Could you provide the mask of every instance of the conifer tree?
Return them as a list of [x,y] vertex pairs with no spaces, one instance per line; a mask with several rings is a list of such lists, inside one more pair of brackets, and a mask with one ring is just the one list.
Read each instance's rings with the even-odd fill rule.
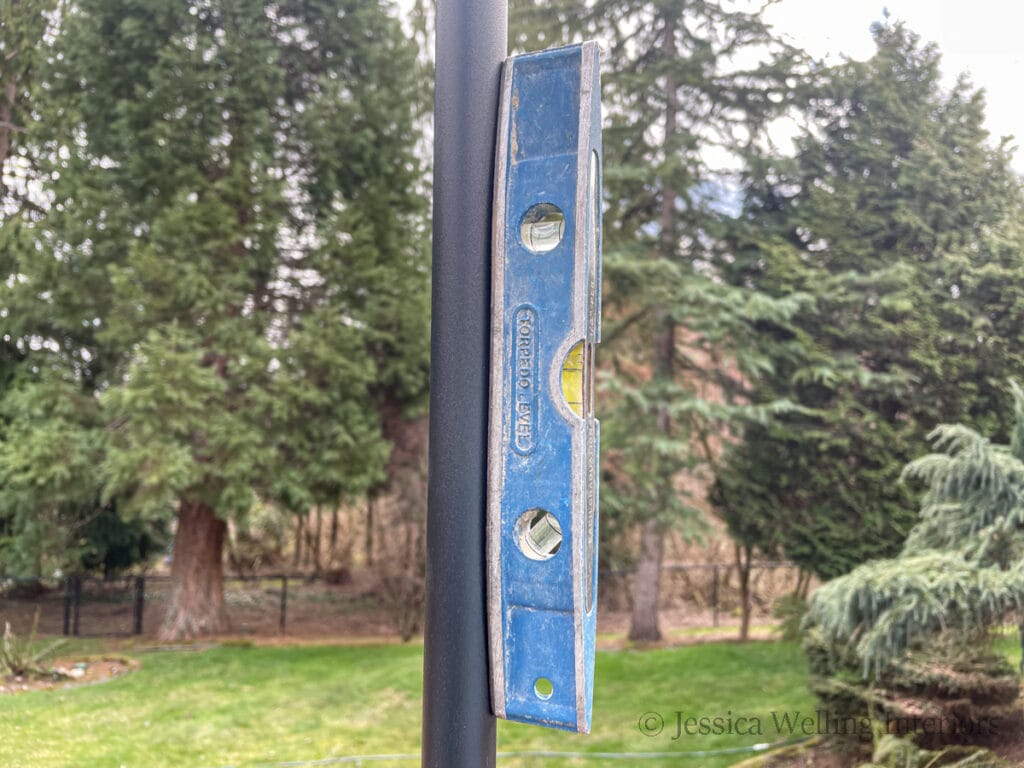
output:
[[33,122],[33,102],[39,85],[40,71],[47,52],[46,35],[54,20],[53,14],[57,4],[56,0],[3,0],[0,4],[0,170],[0,222],[6,222],[27,207],[32,208],[36,205],[30,198],[25,182],[32,169],[32,160],[22,139]]
[[[34,201],[28,187],[35,168],[24,138],[32,122],[32,103],[39,81],[40,60],[46,50],[44,38],[56,0],[36,0],[16,4],[10,0],[0,1],[0,277],[5,281],[14,277],[9,253],[16,238],[21,218],[38,212],[38,202]],[[22,357],[9,334],[3,332],[0,336],[0,393],[9,384],[16,364]]]
[[607,351],[614,373],[606,380],[612,408],[606,420],[608,478],[605,509],[640,524],[641,534],[630,637],[656,640],[658,597],[665,536],[671,526],[690,534],[700,529],[702,489],[718,448],[718,435],[738,418],[744,377],[762,364],[765,349],[749,343],[751,328],[767,316],[784,323],[798,301],[790,296],[776,303],[742,287],[727,286],[719,275],[729,256],[722,239],[729,225],[728,192],[730,169],[715,162],[739,163],[771,119],[793,98],[800,55],[776,41],[759,15],[732,10],[715,2],[658,3],[632,2],[625,5],[598,2],[594,11],[611,43],[604,93],[610,119],[605,132],[606,199],[605,236],[610,316]]
[[[1019,681],[991,649],[992,629],[1011,619],[1020,622],[1024,596],[1024,412],[1024,392],[1012,381],[1013,418],[1003,421],[1010,442],[998,443],[963,425],[941,425],[928,436],[938,451],[912,461],[902,473],[905,480],[923,482],[925,489],[919,518],[898,557],[870,561],[820,587],[813,596],[807,621],[813,629],[807,644],[812,657],[813,687],[823,696],[874,702],[890,712],[920,711],[913,699],[929,697],[931,709],[965,721],[988,718],[991,736],[1019,733],[1024,721],[1019,704]],[[843,665],[857,661],[864,676],[874,682],[875,690],[869,693],[843,679]],[[938,740],[956,740],[958,733],[944,730]]]
[[1024,330],[1020,315],[1007,310],[1006,301],[1024,287],[1018,254],[1008,245],[1021,195],[1005,143],[994,146],[983,125],[984,97],[962,77],[948,92],[940,86],[940,54],[899,23],[875,26],[876,54],[866,62],[849,61],[821,74],[807,128],[794,159],[772,158],[753,168],[742,215],[752,234],[738,245],[730,279],[778,297],[800,292],[815,299],[803,306],[789,329],[793,342],[758,375],[754,387],[758,401],[785,399],[802,406],[769,423],[748,425],[743,440],[728,449],[718,485],[760,545],[781,546],[787,557],[824,578],[832,578],[869,559],[897,553],[916,516],[913,493],[897,481],[902,467],[923,449],[926,435],[937,423],[957,421],[1000,435],[994,416],[1006,402],[1000,382],[1024,371],[1024,356],[1014,342]]
[[537,48],[587,36],[605,41],[602,93],[606,119],[604,127],[604,181],[605,333],[599,360],[604,373],[602,513],[618,527],[639,526],[640,542],[630,637],[639,640],[658,639],[658,594],[666,534],[672,527],[692,536],[702,529],[709,469],[721,447],[720,435],[744,418],[763,417],[782,402],[751,410],[746,407],[745,379],[764,363],[766,337],[751,333],[760,322],[785,323],[801,300],[797,295],[776,300],[721,279],[731,257],[726,239],[733,213],[729,190],[746,154],[764,138],[764,126],[793,102],[803,65],[803,55],[777,40],[759,14],[712,1],[596,0],[592,2],[514,2],[512,39],[523,48]]
[[46,502],[35,493],[55,473],[75,489],[99,482],[104,498],[124,497],[118,511],[130,516],[176,518],[172,597],[162,634],[170,638],[224,629],[222,550],[228,519],[244,516],[257,494],[297,513],[361,493],[381,478],[387,452],[374,399],[377,387],[409,397],[424,388],[427,272],[413,118],[418,98],[415,53],[386,5],[370,0],[262,3],[86,0],[66,9],[47,88],[48,131],[36,139],[48,152],[52,208],[16,255],[19,280],[0,302],[20,321],[12,336],[28,349],[37,377],[3,399],[12,422],[0,438],[0,471],[6,492],[29,508]]

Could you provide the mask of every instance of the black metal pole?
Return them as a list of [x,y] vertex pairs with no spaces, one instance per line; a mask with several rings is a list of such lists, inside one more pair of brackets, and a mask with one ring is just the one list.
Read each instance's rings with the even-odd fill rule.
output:
[[73,621],[72,633],[75,637],[79,636],[79,623],[82,594],[82,577],[77,575],[74,579]]
[[133,633],[136,635],[141,635],[143,631],[144,599],[145,593],[145,576],[136,576],[134,582],[134,620]]
[[500,72],[507,50],[507,0],[438,0],[436,6],[434,155],[433,258],[426,599],[422,768],[487,768],[495,765],[496,722],[490,710],[485,591],[485,526],[490,285],[491,208]]
[[67,577],[65,580],[65,586],[63,612],[63,636],[70,636],[70,625],[73,596],[73,577]]

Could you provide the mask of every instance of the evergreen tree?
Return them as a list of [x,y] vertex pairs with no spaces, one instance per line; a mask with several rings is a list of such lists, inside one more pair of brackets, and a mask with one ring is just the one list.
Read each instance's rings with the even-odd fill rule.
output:
[[[38,207],[38,203],[32,200],[27,184],[34,170],[34,164],[23,139],[32,121],[32,103],[38,83],[39,60],[45,51],[44,36],[48,26],[48,13],[53,10],[56,0],[38,0],[16,3],[6,0],[0,3],[0,279],[14,279],[9,252],[11,243],[15,241],[21,218],[32,214]],[[0,333],[0,393],[9,385],[17,363],[23,356],[8,333]],[[10,314],[0,306],[0,321]]]
[[940,87],[939,53],[901,25],[888,23],[874,28],[877,53],[866,62],[849,61],[822,74],[807,129],[794,160],[769,158],[752,173],[742,216],[750,235],[737,241],[730,279],[779,297],[799,292],[815,299],[805,304],[789,329],[767,329],[791,340],[754,381],[755,398],[765,402],[785,399],[802,406],[769,423],[749,425],[741,442],[729,448],[717,485],[759,544],[781,546],[789,559],[829,579],[868,559],[896,554],[916,517],[912,492],[897,481],[902,467],[924,447],[926,433],[939,422],[961,421],[999,434],[992,417],[1006,401],[999,382],[1024,370],[1024,357],[1014,342],[1024,330],[1020,317],[1006,305],[1023,288],[1018,251],[1007,245],[1020,193],[1005,144],[993,147],[983,126],[983,97],[962,77],[948,93]]
[[29,510],[44,502],[32,494],[54,470],[53,455],[68,452],[80,474],[65,480],[76,488],[99,483],[105,500],[119,495],[122,515],[176,519],[172,597],[162,634],[174,638],[224,629],[222,550],[228,518],[245,516],[256,493],[297,513],[361,493],[381,478],[387,452],[374,399],[379,386],[404,395],[424,389],[427,272],[413,119],[417,102],[416,55],[387,7],[373,0],[263,3],[87,0],[68,8],[58,37],[48,91],[49,132],[37,139],[49,152],[51,210],[16,256],[20,281],[0,301],[19,320],[11,335],[27,346],[38,376],[4,399],[12,423],[0,438],[0,478]]
[[793,98],[800,55],[776,41],[759,15],[728,9],[717,2],[638,3],[597,2],[593,11],[598,34],[611,41],[603,92],[609,119],[604,133],[606,180],[605,247],[609,324],[604,354],[615,374],[605,379],[611,405],[604,422],[606,482],[603,509],[639,524],[641,535],[630,636],[635,639],[658,639],[658,593],[666,532],[672,525],[692,535],[699,528],[707,471],[719,449],[719,435],[738,418],[744,377],[761,366],[765,349],[748,343],[752,327],[768,316],[783,324],[800,299],[792,296],[776,303],[746,288],[729,286],[721,280],[721,268],[730,258],[722,240],[729,224],[728,189],[732,170],[714,163],[737,163],[763,135],[763,129]]
[[57,0],[3,0],[0,4],[0,170],[0,222],[6,222],[26,207],[35,207],[29,196],[26,181],[32,169],[32,160],[22,139],[34,121],[32,109],[39,82],[39,73],[47,52],[46,35],[51,25]]
[[1024,601],[1024,430],[1024,391],[1011,381],[1014,409],[1009,444],[994,442],[964,425],[940,425],[928,436],[939,451],[914,460],[903,470],[904,479],[923,481],[925,489],[918,523],[913,527],[898,558],[871,561],[819,588],[813,597],[810,618],[832,641],[852,642],[867,671],[899,658],[907,648],[939,633],[956,634],[964,646],[987,640],[989,629],[1016,615]]
[[730,191],[746,154],[765,138],[764,127],[792,103],[803,67],[803,55],[778,41],[760,16],[714,1],[595,0],[591,3],[522,1],[513,4],[513,44],[530,49],[586,36],[607,42],[603,73],[605,197],[604,225],[605,333],[600,355],[606,406],[602,410],[602,519],[616,528],[640,527],[640,543],[630,636],[639,640],[658,639],[658,596],[665,538],[670,527],[693,537],[703,528],[706,483],[721,446],[720,436],[745,418],[763,418],[783,402],[748,408],[745,380],[765,363],[765,337],[752,334],[760,322],[786,323],[802,297],[771,298],[742,286],[731,286],[721,278],[732,259],[725,237],[733,223]]
[[[26,2],[0,2],[0,279],[11,288],[21,279],[15,267],[14,253],[25,244],[25,229],[44,212],[45,201],[35,188],[41,179],[39,149],[28,138],[40,124],[36,101],[40,94],[42,73],[49,50],[46,37],[51,30],[56,0],[30,0]],[[63,508],[47,507],[45,513],[34,515],[15,505],[0,502],[0,573],[22,577],[36,577],[67,567],[73,559],[75,522],[95,500],[94,493],[89,503],[81,504],[78,499]],[[11,316],[11,308],[0,302],[0,401],[15,385],[17,379],[32,375],[33,371],[22,364],[32,344],[40,345],[41,339],[19,338],[10,331],[19,319]],[[8,422],[7,409],[0,408],[0,430]],[[47,551],[60,554],[55,558],[45,557]],[[7,488],[0,488],[0,499],[4,498]]]
[[[1019,732],[1024,723],[1019,703],[1019,680],[991,650],[991,630],[1010,619],[1020,620],[1024,596],[1024,409],[1024,391],[1011,382],[1014,419],[1003,421],[1010,442],[996,443],[964,425],[942,425],[928,435],[939,452],[914,460],[904,470],[903,477],[926,485],[919,518],[898,557],[871,561],[819,588],[812,598],[808,621],[815,628],[810,641],[815,688],[826,700],[840,695],[866,709],[869,702],[899,716],[921,709],[914,699],[928,699],[933,710],[965,722],[970,719],[990,722],[990,736]],[[875,681],[876,689],[871,693],[843,678],[843,662],[859,661],[863,675]],[[943,730],[936,738],[948,742],[964,735]]]

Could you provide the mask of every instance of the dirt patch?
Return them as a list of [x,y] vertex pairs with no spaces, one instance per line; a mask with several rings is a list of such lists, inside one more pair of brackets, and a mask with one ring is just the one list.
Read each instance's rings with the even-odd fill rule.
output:
[[9,694],[96,684],[132,672],[140,666],[139,660],[117,657],[59,659],[53,664],[51,674],[44,676],[10,676],[0,679],[0,694]]
[[787,754],[776,757],[768,756],[764,762],[759,764],[758,768],[851,768],[862,761],[854,756],[841,754],[831,751],[826,745],[816,745],[798,754]]
[[1024,765],[1024,735],[1018,741],[991,747],[992,751],[1001,757],[1017,765]]

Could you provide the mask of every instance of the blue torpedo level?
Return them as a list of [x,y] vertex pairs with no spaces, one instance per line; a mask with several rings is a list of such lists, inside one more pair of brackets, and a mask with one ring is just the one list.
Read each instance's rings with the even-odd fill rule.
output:
[[599,425],[593,414],[594,347],[600,338],[601,239],[601,161],[599,52],[597,43],[588,43],[508,58],[504,67],[498,132],[493,227],[491,380],[488,474],[488,607],[492,705],[498,717],[581,732],[590,731],[594,676],[597,570]]

